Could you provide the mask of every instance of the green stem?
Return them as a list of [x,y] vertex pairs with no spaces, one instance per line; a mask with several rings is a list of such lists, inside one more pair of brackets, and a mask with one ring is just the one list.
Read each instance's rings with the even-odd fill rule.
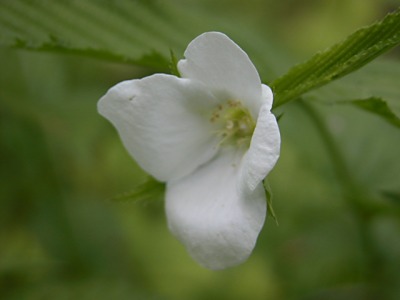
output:
[[307,114],[310,119],[315,125],[315,127],[319,134],[332,161],[333,167],[339,181],[342,185],[344,187],[344,191],[351,191],[351,195],[358,191],[357,185],[350,172],[348,168],[345,160],[339,148],[331,133],[327,127],[323,119],[313,107],[308,103],[304,101],[298,101],[301,107]]
[[368,281],[375,282],[379,277],[379,271],[382,266],[382,261],[381,256],[377,250],[372,236],[369,229],[371,219],[375,213],[375,206],[371,202],[369,198],[353,177],[348,167],[343,154],[320,114],[316,111],[312,105],[303,101],[299,101],[301,107],[313,123],[320,136],[331,159],[335,173],[342,188],[343,192],[343,196],[347,203],[357,223],[363,250],[367,262],[367,272],[366,276]]

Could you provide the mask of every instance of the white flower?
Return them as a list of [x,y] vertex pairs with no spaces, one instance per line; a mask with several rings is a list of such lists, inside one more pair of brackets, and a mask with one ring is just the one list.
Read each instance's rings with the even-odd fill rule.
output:
[[179,61],[178,68],[182,78],[158,73],[142,79],[122,82],[111,88],[98,102],[98,111],[115,126],[126,148],[144,170],[160,181],[166,182],[166,214],[170,230],[185,246],[193,258],[206,268],[221,269],[236,265],[246,260],[252,251],[266,216],[266,197],[262,181],[274,166],[279,156],[280,148],[280,135],[275,116],[270,112],[273,96],[269,87],[261,83],[258,73],[246,53],[223,33],[209,32],[196,37],[189,45],[185,52],[185,59]]

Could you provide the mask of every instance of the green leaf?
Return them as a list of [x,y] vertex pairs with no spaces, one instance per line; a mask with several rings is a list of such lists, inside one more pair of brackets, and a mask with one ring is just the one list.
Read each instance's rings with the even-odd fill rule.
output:
[[382,191],[381,194],[386,198],[392,201],[393,203],[400,204],[400,192],[396,191]]
[[[392,124],[398,126],[400,117],[400,89],[398,83],[400,76],[400,62],[395,60],[377,60],[364,68],[350,75],[327,86],[321,88],[306,95],[305,98],[319,101],[319,102],[332,104],[341,103],[347,103],[354,104],[363,109],[383,117]],[[354,99],[361,99],[355,102]]]
[[379,98],[372,97],[367,99],[357,100],[350,101],[352,104],[367,111],[374,113],[382,117],[391,124],[400,128],[400,118],[397,117],[392,111],[389,107],[388,105],[383,99]]
[[287,102],[297,98],[307,92],[348,74],[360,68],[372,60],[400,43],[400,8],[388,15],[382,20],[367,27],[361,29],[355,32],[342,42],[322,52],[317,54],[309,60],[290,69],[288,73],[277,79],[271,85],[274,91],[275,97],[274,107],[277,107]]
[[170,53],[170,61],[169,66],[170,72],[173,76],[174,75],[178,77],[181,77],[180,73],[178,69],[178,60],[175,54],[171,48]]
[[[37,51],[48,51],[84,55],[112,61],[155,68],[158,72],[168,72],[170,63],[170,50],[177,54],[181,55],[189,42],[198,35],[207,31],[220,31],[226,33],[246,51],[258,67],[261,75],[266,80],[270,80],[286,68],[289,61],[283,50],[265,36],[257,33],[257,28],[251,28],[244,26],[236,26],[229,14],[222,16],[211,11],[181,1],[133,0],[61,0],[57,1],[49,0],[5,0],[0,2],[0,46]],[[265,55],[266,49],[270,56]]]
[[272,197],[273,199],[272,191],[267,180],[263,180],[263,186],[266,194],[267,206],[267,211],[268,215],[272,217],[275,221],[277,226],[278,224],[279,226],[278,220],[272,205]]
[[111,198],[110,200],[116,202],[129,202],[134,201],[147,202],[156,200],[163,199],[165,191],[165,184],[157,181],[153,178],[149,176],[141,183],[136,186],[132,191],[121,194]]
[[50,51],[82,54],[125,63],[129,63],[168,70],[169,57],[168,52],[172,46],[181,51],[186,44],[186,37],[177,31],[166,9],[160,11],[158,2],[139,0],[133,1],[125,0],[115,1],[105,0],[101,1],[91,0],[81,1],[77,0],[65,1],[39,0],[35,1],[27,0],[0,1],[0,45],[10,47],[41,51]]

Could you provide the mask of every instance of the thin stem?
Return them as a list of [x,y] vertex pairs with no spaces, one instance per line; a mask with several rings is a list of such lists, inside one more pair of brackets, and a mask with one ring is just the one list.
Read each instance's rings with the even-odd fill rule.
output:
[[382,261],[381,256],[374,245],[374,241],[369,229],[371,219],[375,213],[375,207],[371,202],[369,198],[353,177],[348,167],[342,152],[322,118],[312,105],[303,101],[299,101],[301,107],[313,123],[330,157],[338,180],[342,187],[343,192],[343,196],[347,203],[357,223],[362,245],[367,263],[368,270],[367,274],[367,280],[374,282],[379,279],[379,271],[382,267]]
[[366,192],[355,179],[350,171],[344,156],[342,152],[327,126],[324,120],[311,104],[304,101],[299,101],[300,106],[307,114],[310,119],[315,125],[315,126],[330,158],[337,178],[342,187],[344,197],[348,204],[357,216],[368,221],[369,219],[381,212],[387,212],[386,206],[376,203]]
[[345,191],[352,191],[352,195],[356,189],[358,191],[357,185],[350,172],[347,165],[345,160],[337,144],[322,118],[314,108],[308,103],[304,101],[298,101],[301,107],[307,114],[310,119],[315,125],[315,127],[319,134],[321,139],[324,144],[327,151],[332,161],[333,167],[339,181],[343,186]]

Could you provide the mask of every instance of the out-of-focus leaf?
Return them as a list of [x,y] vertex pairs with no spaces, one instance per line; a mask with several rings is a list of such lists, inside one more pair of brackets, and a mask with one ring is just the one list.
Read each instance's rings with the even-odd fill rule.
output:
[[390,191],[383,191],[380,193],[388,199],[392,201],[397,204],[400,204],[400,192]]
[[349,103],[351,103],[360,108],[365,110],[376,114],[382,117],[387,121],[392,124],[398,127],[400,127],[400,118],[397,117],[392,111],[384,100],[380,98],[373,97],[371,98],[358,100],[354,100]]
[[380,191],[397,191],[399,187],[400,169],[400,165],[398,155],[400,147],[399,130],[387,122],[383,122],[370,113],[365,113],[352,105],[350,107],[341,105],[327,106],[320,106],[323,116],[332,132],[336,142],[344,154],[348,169],[359,185],[363,187],[364,192],[374,195]]
[[183,35],[174,26],[173,18],[168,14],[167,10],[160,10],[160,2],[139,0],[129,1],[125,0],[115,1],[97,1],[93,0],[83,1],[74,0],[68,1],[58,1],[40,0],[36,1],[24,0],[0,1],[0,45],[31,50],[76,53],[115,61],[165,69],[168,69],[168,50],[172,45],[182,49],[185,42]]
[[350,73],[360,68],[386,51],[394,47],[400,43],[400,8],[388,15],[382,20],[367,27],[361,29],[355,32],[342,42],[337,44],[323,52],[317,54],[309,60],[290,69],[288,73],[277,79],[271,84],[275,94],[274,108],[296,98],[313,89],[321,86]]
[[[395,60],[379,60],[374,62],[362,69],[338,81],[308,94],[306,98],[316,100],[325,103],[353,103],[362,108],[375,113],[381,116],[394,125],[399,126],[400,110],[400,88],[398,82],[400,75],[400,62]],[[354,99],[365,99],[361,101],[354,101]]]
[[111,198],[111,201],[122,202],[136,201],[145,202],[157,200],[163,197],[165,190],[165,184],[157,181],[153,178],[149,176],[146,180],[136,186],[132,191],[121,194]]
[[65,1],[39,0],[6,0],[0,2],[0,46],[39,51],[46,51],[77,54],[123,63],[151,67],[159,71],[166,72],[170,70],[170,54],[172,50],[179,58],[190,41],[199,34],[208,31],[220,31],[227,34],[247,52],[259,70],[261,77],[265,80],[270,80],[287,67],[290,61],[281,48],[270,42],[270,38],[264,35],[260,36],[256,29],[243,26],[238,26],[228,18],[218,15],[214,15],[212,11],[199,9],[183,1],[127,0],[89,0],[81,1],[77,0]]

